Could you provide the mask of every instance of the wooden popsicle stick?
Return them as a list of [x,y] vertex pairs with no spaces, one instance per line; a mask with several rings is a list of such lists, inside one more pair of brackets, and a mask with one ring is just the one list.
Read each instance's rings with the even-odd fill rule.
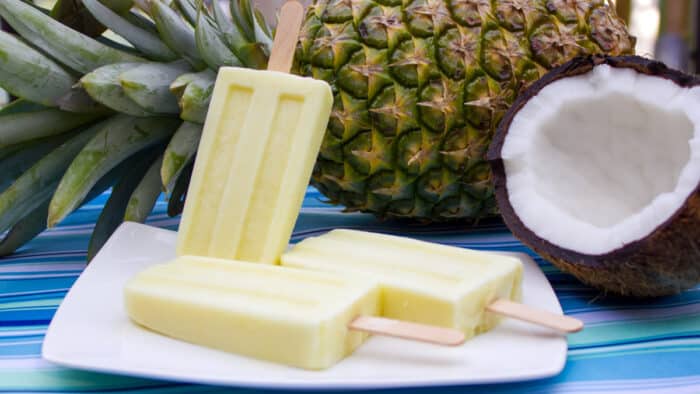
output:
[[369,316],[359,316],[347,325],[350,330],[364,332],[376,335],[395,337],[410,340],[448,346],[454,346],[461,345],[465,340],[465,336],[463,332],[459,330],[397,320],[379,317]]
[[304,15],[304,6],[299,2],[295,0],[289,0],[282,6],[275,36],[267,70],[289,73],[291,69],[301,26]]
[[543,326],[567,333],[574,333],[582,330],[584,325],[582,321],[569,316],[555,314],[528,306],[523,304],[504,299],[498,299],[485,308],[490,312]]

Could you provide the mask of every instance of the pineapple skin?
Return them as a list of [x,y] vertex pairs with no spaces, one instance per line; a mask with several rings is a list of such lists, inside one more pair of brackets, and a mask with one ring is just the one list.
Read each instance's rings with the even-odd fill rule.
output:
[[473,220],[497,214],[490,168],[485,157],[495,129],[506,110],[520,92],[550,69],[578,56],[593,54],[623,55],[634,53],[635,39],[616,15],[613,7],[603,0],[316,0],[308,9],[296,55],[296,73],[328,81],[334,90],[334,107],[311,181],[332,203],[345,206],[346,210],[372,213],[383,219],[407,218],[423,222],[455,220]]

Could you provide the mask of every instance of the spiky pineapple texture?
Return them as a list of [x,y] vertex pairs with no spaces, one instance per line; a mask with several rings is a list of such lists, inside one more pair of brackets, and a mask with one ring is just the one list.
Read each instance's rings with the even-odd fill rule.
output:
[[490,170],[485,161],[485,154],[500,118],[519,92],[551,68],[579,55],[598,53],[617,55],[633,53],[635,40],[605,0],[316,0],[308,10],[297,54],[298,72],[329,81],[333,87],[335,96],[334,108],[312,181],[333,203],[343,205],[350,211],[370,212],[384,218],[409,218],[431,221],[477,218],[496,213]]

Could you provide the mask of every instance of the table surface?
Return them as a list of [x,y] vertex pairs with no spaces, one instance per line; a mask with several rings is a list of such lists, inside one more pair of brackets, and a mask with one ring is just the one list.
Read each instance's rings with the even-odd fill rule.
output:
[[[565,312],[586,322],[586,330],[569,337],[568,361],[565,370],[556,377],[523,383],[441,388],[439,392],[472,393],[700,393],[700,286],[679,295],[650,301],[637,301],[605,297],[598,291],[586,287],[538,257],[514,238],[501,223],[483,223],[478,226],[434,225],[429,227],[379,222],[370,215],[341,213],[338,208],[327,206],[318,192],[310,187],[291,242],[339,227],[400,234],[452,245],[480,249],[518,251],[532,254],[553,285]],[[40,358],[42,339],[52,317],[64,296],[84,268],[89,234],[102,206],[108,197],[106,193],[83,207],[56,228],[45,232],[14,255],[0,260],[0,392],[102,392],[159,394],[164,393],[223,393],[255,390],[190,385],[78,371],[49,364]],[[176,230],[178,221],[165,215],[166,203],[160,200],[148,224]],[[430,389],[411,389],[402,392],[424,392]]]

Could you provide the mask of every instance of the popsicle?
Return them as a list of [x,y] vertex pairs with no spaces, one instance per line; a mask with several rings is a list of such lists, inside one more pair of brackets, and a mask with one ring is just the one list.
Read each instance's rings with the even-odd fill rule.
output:
[[136,322],[150,329],[181,340],[226,351],[303,368],[318,369],[329,367],[356,349],[368,337],[365,333],[350,331],[346,326],[358,315],[376,315],[378,290],[374,282],[320,272],[306,271],[267,265],[199,257],[183,256],[170,263],[154,266],[138,274],[125,287],[125,303],[129,316]]
[[507,315],[573,333],[581,329],[581,322],[575,319],[532,309],[518,303],[521,297],[522,264],[518,258],[442,245],[402,237],[350,230],[334,230],[321,236],[308,238],[297,244],[280,258],[283,266],[339,273],[345,275],[363,275],[369,279],[378,281],[381,288],[381,308],[383,317],[462,329],[467,338],[491,329],[498,323],[501,315]]
[[308,369],[323,369],[331,366],[354,351],[368,336],[369,332],[456,345],[464,340],[462,333],[375,318],[379,311],[378,290],[376,282],[363,277],[204,257],[182,256],[171,262],[153,266],[132,278],[125,287],[125,304],[128,315],[137,323],[152,330],[180,340],[242,355]]
[[264,263],[275,263],[288,244],[326,128],[333,101],[331,89],[326,82],[288,74],[304,10],[302,4],[292,0],[283,6],[267,71],[230,67],[220,68],[203,132],[179,230],[177,254],[216,257]]

